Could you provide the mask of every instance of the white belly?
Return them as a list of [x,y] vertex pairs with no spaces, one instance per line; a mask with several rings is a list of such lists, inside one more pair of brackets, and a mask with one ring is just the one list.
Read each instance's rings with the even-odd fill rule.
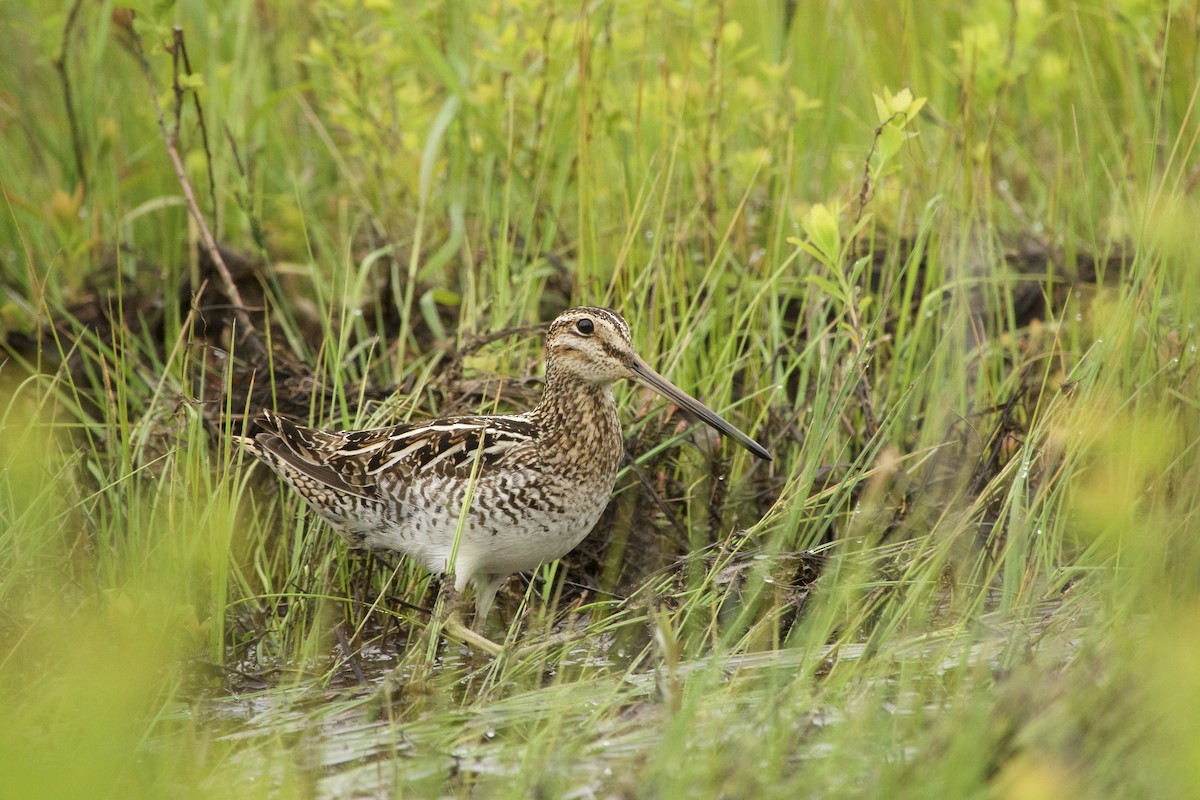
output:
[[[547,481],[541,476],[507,473],[502,484],[479,481],[469,497],[465,484],[431,479],[414,483],[401,506],[388,513],[382,507],[378,516],[359,529],[363,545],[372,548],[401,551],[435,573],[454,573],[458,589],[476,574],[506,575],[531,569],[564,556],[573,549],[590,533],[610,499],[615,478],[574,483]],[[464,515],[462,506],[469,502],[469,508]]]

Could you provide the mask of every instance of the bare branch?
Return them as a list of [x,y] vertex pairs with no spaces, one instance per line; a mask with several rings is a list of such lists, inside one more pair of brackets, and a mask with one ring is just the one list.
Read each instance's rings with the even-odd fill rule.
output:
[[[174,131],[168,130],[152,71],[145,53],[140,35],[131,27],[136,52],[148,82],[152,101],[169,157],[173,166],[189,212],[197,226],[202,245],[210,257],[221,281],[225,293],[230,300],[244,340],[259,355],[265,355],[266,351],[238,289],[199,207],[177,146],[180,111],[177,107]],[[175,90],[178,97],[181,90],[176,80]]]

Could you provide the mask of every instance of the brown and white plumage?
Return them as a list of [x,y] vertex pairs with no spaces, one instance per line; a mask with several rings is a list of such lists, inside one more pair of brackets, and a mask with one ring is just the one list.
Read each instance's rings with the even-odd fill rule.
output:
[[580,543],[595,524],[611,495],[624,447],[611,385],[628,377],[651,387],[766,460],[771,458],[765,449],[650,369],[634,351],[626,321],[608,309],[584,307],[567,310],[552,323],[546,336],[546,386],[538,406],[527,414],[452,417],[367,430],[327,432],[298,425],[267,411],[258,422],[266,431],[245,442],[355,548],[401,551],[434,573],[453,572],[457,592],[470,581],[475,585],[477,622],[486,616],[499,585],[510,575],[562,557]]

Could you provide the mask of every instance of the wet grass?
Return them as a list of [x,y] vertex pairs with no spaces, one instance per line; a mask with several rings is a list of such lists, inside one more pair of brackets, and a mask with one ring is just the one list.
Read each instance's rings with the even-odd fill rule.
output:
[[[1196,328],[1197,20],[1192,10],[1132,4],[986,3],[955,13],[879,2],[848,9],[743,2],[572,6],[528,2],[384,7],[333,0],[288,12],[249,2],[144,9],[135,26],[121,10],[80,3],[76,16],[6,1],[0,88],[0,344],[0,794],[7,796],[899,796],[1193,796],[1197,795],[1197,442]],[[436,586],[419,568],[356,557],[230,442],[264,404],[328,426],[358,426],[460,411],[528,408],[538,393],[539,324],[574,302],[610,305],[626,314],[646,360],[773,450],[770,466],[695,429],[639,389],[617,387],[629,455],[612,503],[591,537],[565,560],[509,582],[492,633],[507,644],[501,658],[482,658],[430,633]],[[137,53],[139,38],[172,126],[171,24],[180,24],[194,77],[182,78],[182,164],[262,343],[256,350],[181,200]]]

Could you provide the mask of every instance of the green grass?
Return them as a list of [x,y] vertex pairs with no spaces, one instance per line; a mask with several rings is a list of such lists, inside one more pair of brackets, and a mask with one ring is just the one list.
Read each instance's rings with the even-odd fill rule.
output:
[[[137,30],[172,124],[171,25],[182,27],[209,143],[187,93],[180,139],[188,178],[217,240],[244,255],[233,262],[254,323],[274,345],[269,365],[238,344],[218,276],[203,263],[126,17],[107,5],[82,4],[65,40],[68,12],[5,0],[0,108],[0,796],[600,796],[1191,797],[1200,794],[1198,510],[1197,253],[1197,14],[1181,3],[983,2],[949,13],[916,4],[630,3],[272,4],[184,2],[139,10]],[[609,511],[579,551],[503,592],[506,655],[482,660],[428,634],[431,580],[403,560],[394,572],[357,557],[230,443],[244,416],[273,401],[333,427],[529,405],[540,337],[525,331],[475,348],[474,337],[543,321],[576,302],[622,310],[647,361],[770,447],[773,464],[695,434],[637,388],[617,387],[631,458]],[[70,83],[75,137],[54,63],[60,55]]]

